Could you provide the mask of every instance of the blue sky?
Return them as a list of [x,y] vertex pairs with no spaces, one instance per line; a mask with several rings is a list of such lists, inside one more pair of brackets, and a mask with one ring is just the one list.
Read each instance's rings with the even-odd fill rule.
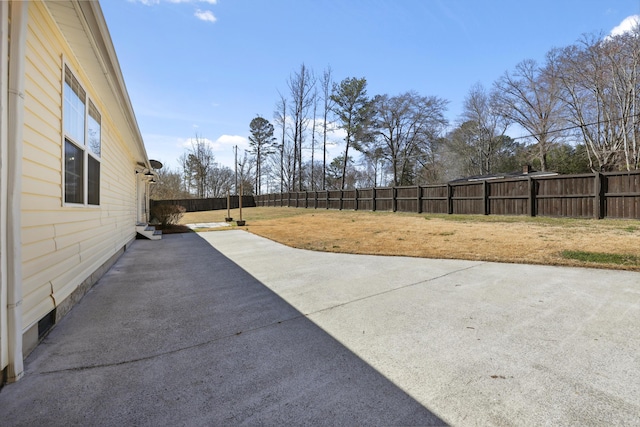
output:
[[[369,95],[383,94],[396,95],[412,89],[425,96],[435,95],[450,101],[447,117],[455,124],[469,89],[478,82],[488,87],[502,74],[524,59],[543,60],[546,51],[573,43],[584,33],[609,33],[627,17],[640,14],[640,0],[227,0],[102,0],[101,4],[149,156],[175,169],[179,157],[196,133],[211,143],[218,162],[233,168],[233,145],[246,148],[250,122],[258,113],[272,122],[278,91],[287,95],[287,79],[303,63],[320,75],[327,66],[331,66],[335,82],[350,77],[367,78]],[[334,136],[337,144],[329,153],[330,159],[341,152],[339,137]]]

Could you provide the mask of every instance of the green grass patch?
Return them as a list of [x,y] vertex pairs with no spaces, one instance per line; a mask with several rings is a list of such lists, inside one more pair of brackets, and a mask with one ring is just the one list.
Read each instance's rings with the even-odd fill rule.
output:
[[617,254],[593,252],[581,251],[572,251],[566,250],[561,253],[562,258],[571,259],[585,262],[605,264],[626,265],[640,265],[640,259],[638,256],[627,254]]

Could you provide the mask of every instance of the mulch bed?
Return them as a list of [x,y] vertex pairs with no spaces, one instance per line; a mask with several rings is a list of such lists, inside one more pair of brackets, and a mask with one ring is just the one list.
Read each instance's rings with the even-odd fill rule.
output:
[[172,234],[183,233],[194,232],[188,226],[184,225],[168,225],[164,226],[160,225],[156,225],[158,226],[155,226],[157,230],[161,230],[163,234]]

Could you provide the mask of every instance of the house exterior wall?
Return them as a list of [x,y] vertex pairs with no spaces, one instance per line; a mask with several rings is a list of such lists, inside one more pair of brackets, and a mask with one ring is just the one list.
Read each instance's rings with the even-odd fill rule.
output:
[[[89,74],[90,68],[72,50],[44,3],[30,1],[27,33],[22,191],[22,221],[23,333],[30,329],[55,308],[64,303],[81,284],[135,238],[136,206],[136,164],[146,159],[136,159],[126,141],[132,141],[131,135],[122,134],[110,114],[116,106],[107,104],[111,98],[98,90],[92,82],[102,77]],[[62,91],[63,66],[67,63],[101,114],[101,139],[100,206],[66,206],[63,202],[63,164]]]

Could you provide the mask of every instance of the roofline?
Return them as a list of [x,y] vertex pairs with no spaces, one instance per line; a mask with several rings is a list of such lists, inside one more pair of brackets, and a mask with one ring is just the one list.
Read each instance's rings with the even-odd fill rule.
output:
[[137,148],[144,159],[145,164],[150,167],[149,160],[144,143],[125,83],[124,79],[108,28],[99,1],[92,1],[72,0],[74,5],[84,19],[88,30],[91,36],[91,42],[95,49],[97,55],[101,62],[106,78],[122,108],[131,131],[134,137]]

